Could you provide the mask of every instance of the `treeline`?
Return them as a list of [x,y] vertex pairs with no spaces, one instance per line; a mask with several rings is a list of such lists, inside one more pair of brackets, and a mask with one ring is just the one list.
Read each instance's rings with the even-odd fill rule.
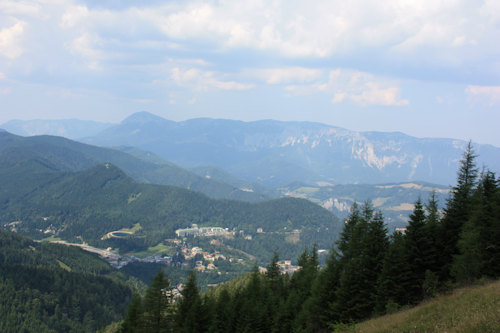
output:
[[393,311],[405,306],[410,306],[458,284],[467,284],[483,277],[495,279],[500,278],[500,186],[495,174],[487,170],[480,173],[475,164],[475,155],[470,143],[461,162],[456,186],[452,190],[444,213],[439,212],[434,194],[425,205],[418,199],[405,233],[396,232],[389,236],[381,213],[375,212],[369,201],[362,206],[354,205],[341,234],[323,268],[319,269],[316,247],[305,250],[298,260],[300,269],[291,276],[280,274],[277,254],[262,275],[256,268],[247,281],[237,288],[232,284],[224,285],[212,292],[201,295],[196,286],[194,274],[190,276],[179,300],[174,303],[168,290],[168,281],[161,272],[155,278],[145,297],[134,297],[121,328],[121,332],[327,332],[337,327]]

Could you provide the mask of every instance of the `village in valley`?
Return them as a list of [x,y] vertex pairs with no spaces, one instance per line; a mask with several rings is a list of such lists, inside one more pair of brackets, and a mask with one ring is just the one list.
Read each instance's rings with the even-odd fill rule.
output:
[[[221,245],[217,239],[223,237],[232,237],[237,233],[244,233],[241,231],[231,231],[227,228],[215,227],[198,227],[195,223],[189,228],[177,229],[175,238],[167,239],[162,243],[172,250],[168,253],[153,253],[146,256],[140,256],[137,254],[127,254],[121,255],[109,248],[105,250],[81,244],[75,244],[87,251],[97,253],[112,266],[119,269],[133,262],[153,263],[182,268],[191,268],[198,272],[217,272],[219,275],[224,273],[219,270],[220,263],[225,262],[225,268],[229,264],[252,265],[248,257],[246,259],[232,255],[222,253],[217,250],[208,251],[198,246],[194,246],[189,240],[201,237],[209,237],[213,238],[210,242],[211,245]],[[298,268],[298,266],[293,265],[291,260],[280,260],[278,264],[282,273],[294,273]],[[105,237],[123,237],[124,231],[116,232],[109,232]],[[251,241],[253,236],[245,234],[244,238]],[[257,228],[256,233],[264,233],[262,228]],[[265,271],[265,267],[259,267],[259,271]]]

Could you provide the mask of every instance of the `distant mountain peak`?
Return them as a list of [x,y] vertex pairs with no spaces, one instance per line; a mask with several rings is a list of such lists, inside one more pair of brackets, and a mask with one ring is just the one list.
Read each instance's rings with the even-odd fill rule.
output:
[[134,113],[122,121],[121,124],[129,124],[134,123],[139,124],[143,124],[151,122],[165,122],[169,120],[166,120],[166,119],[148,112],[146,111],[142,111],[140,112]]

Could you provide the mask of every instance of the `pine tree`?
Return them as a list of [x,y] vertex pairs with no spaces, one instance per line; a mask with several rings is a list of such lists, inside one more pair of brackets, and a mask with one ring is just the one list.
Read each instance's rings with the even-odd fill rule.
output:
[[229,332],[234,331],[231,324],[231,318],[236,309],[232,308],[232,300],[230,295],[227,289],[223,288],[219,295],[219,296],[215,303],[214,316],[211,323],[210,330],[208,330],[212,333],[218,333]]
[[126,316],[121,326],[121,333],[130,333],[141,332],[143,328],[142,323],[143,319],[142,318],[143,315],[142,300],[139,294],[135,293],[132,298],[127,311]]
[[407,291],[410,299],[412,303],[418,303],[423,297],[422,285],[425,278],[425,272],[428,268],[427,263],[427,259],[425,255],[426,250],[429,246],[429,240],[425,230],[426,218],[423,206],[420,197],[415,204],[412,214],[410,214],[410,218],[406,233],[406,243],[408,254],[408,263],[412,272],[411,279],[412,283]]
[[291,291],[290,294],[294,296],[290,298],[289,307],[290,314],[294,314],[295,319],[293,323],[293,327],[302,326],[301,318],[296,315],[301,312],[304,301],[308,299],[311,295],[311,286],[317,275],[319,264],[316,244],[314,245],[310,252],[306,248],[298,260],[299,270],[293,274],[290,280],[290,287]]
[[458,243],[460,253],[455,256],[452,268],[452,273],[457,280],[463,283],[470,283],[483,275],[495,278],[496,274],[492,272],[498,264],[491,260],[496,256],[491,250],[500,244],[500,239],[491,236],[496,234],[498,237],[498,231],[494,230],[500,228],[496,211],[497,210],[495,200],[498,192],[498,188],[494,173],[488,171],[484,175],[472,199],[474,204],[473,211],[469,219],[463,226]]
[[[340,284],[336,295],[336,299],[333,306],[334,311],[339,314],[341,321],[357,320],[369,317],[374,309],[376,298],[376,286],[379,275],[382,269],[383,260],[388,243],[386,232],[381,213],[373,214],[373,209],[370,202],[366,202],[363,206],[359,220],[353,225],[349,226],[351,219],[346,225],[342,235],[351,235],[348,237],[341,238],[341,244],[344,249],[341,253],[340,263],[341,267]],[[354,210],[350,217],[356,214]]]
[[304,304],[302,310],[298,316],[299,327],[298,331],[329,332],[329,324],[336,322],[340,319],[334,311],[333,306],[337,289],[339,287],[340,271],[340,267],[337,252],[332,248],[331,253],[328,258],[325,266],[318,274],[311,287],[311,295]]
[[440,215],[435,191],[433,191],[425,207],[426,215],[424,231],[427,239],[427,246],[424,250],[424,261],[426,264],[426,269],[432,272],[437,274],[440,270],[440,258],[441,254],[438,237],[440,229]]
[[361,222],[361,218],[359,208],[356,202],[354,202],[351,208],[351,212],[349,216],[346,220],[342,231],[339,239],[336,245],[341,257],[343,262],[349,261],[348,254],[349,256],[349,245],[352,240],[353,236],[353,232],[356,226]]
[[[268,312],[267,301],[267,291],[263,282],[263,280],[257,266],[255,266],[250,277],[250,281],[242,292],[243,302],[240,314],[240,319],[238,324],[240,328],[240,330],[250,332],[263,332],[267,328],[271,327],[272,315]],[[269,292],[273,292],[270,289]]]
[[152,332],[168,332],[171,328],[170,316],[169,309],[170,311],[171,298],[169,295],[169,290],[170,282],[164,275],[163,271],[159,271],[154,277],[150,286],[147,290],[144,299],[144,307],[145,311],[144,316],[144,323],[145,331]]
[[460,236],[461,230],[465,222],[470,218],[472,210],[472,205],[471,198],[477,183],[478,170],[475,161],[476,157],[471,142],[469,142],[460,164],[460,166],[457,177],[457,185],[451,189],[451,196],[447,203],[445,215],[442,221],[439,243],[442,245],[441,267],[440,277],[442,281],[446,280],[450,278],[450,270],[453,257],[459,253],[458,248],[458,240]]
[[188,280],[182,292],[182,297],[178,302],[176,307],[175,320],[176,331],[190,333],[206,331],[207,329],[204,314],[202,301],[196,282],[196,274],[192,272],[188,275]]
[[378,280],[377,289],[377,299],[375,312],[379,314],[383,314],[387,312],[388,304],[394,303],[400,306],[405,305],[409,303],[408,292],[412,285],[412,280],[411,278],[412,272],[408,263],[408,255],[405,236],[399,232],[395,232],[392,236],[391,242],[384,258],[382,271]]

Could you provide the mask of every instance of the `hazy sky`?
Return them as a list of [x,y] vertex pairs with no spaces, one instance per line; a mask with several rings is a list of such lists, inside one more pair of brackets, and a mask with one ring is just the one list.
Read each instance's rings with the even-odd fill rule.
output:
[[296,1],[292,0],[163,1],[107,0],[80,1],[64,0],[16,1],[0,0],[0,124],[12,119],[55,119],[72,118],[116,122],[137,111],[147,111],[172,120],[206,117],[248,120],[268,119],[316,121],[356,130],[397,131],[420,137],[452,137],[500,146],[500,0],[409,0],[405,1],[339,0]]

